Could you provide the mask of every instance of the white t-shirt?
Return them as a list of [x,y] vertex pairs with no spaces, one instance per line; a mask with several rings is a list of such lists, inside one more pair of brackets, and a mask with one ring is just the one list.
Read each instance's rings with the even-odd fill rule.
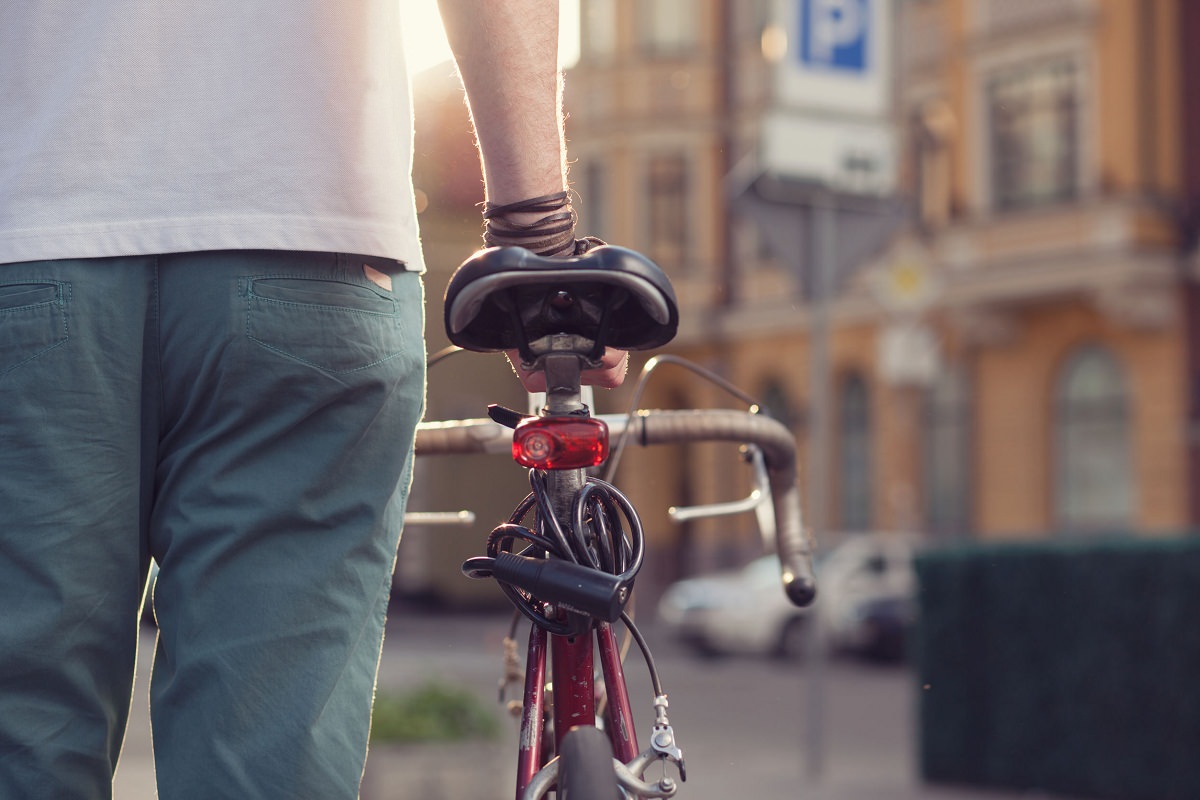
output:
[[0,262],[225,249],[286,249],[349,252],[399,259],[418,271],[422,264],[410,175],[412,146],[411,93],[403,55],[398,0],[206,0],[189,4],[159,0],[0,0]]

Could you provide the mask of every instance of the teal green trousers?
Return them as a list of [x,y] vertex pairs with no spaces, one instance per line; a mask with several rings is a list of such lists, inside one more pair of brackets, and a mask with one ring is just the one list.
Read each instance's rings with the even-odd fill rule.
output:
[[348,799],[357,797],[366,753],[372,699],[392,572],[412,466],[412,443],[424,396],[423,296],[419,276],[385,260],[338,254],[235,251],[0,265],[0,797],[24,800],[108,799],[128,717],[143,593],[151,557],[160,565],[152,602],[159,628],[151,685],[151,715],[161,800]]

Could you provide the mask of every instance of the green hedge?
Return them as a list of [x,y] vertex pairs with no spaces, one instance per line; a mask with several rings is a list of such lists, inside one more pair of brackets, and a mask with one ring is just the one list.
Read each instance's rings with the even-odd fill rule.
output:
[[1047,791],[1097,798],[1164,800],[1200,798],[1200,538],[1190,536],[1165,540],[1127,539],[1120,542],[974,546],[926,553],[916,560],[920,587],[920,618],[914,650],[919,697],[921,771],[928,781]]
[[467,690],[435,682],[430,682],[414,690],[399,693],[379,692],[374,701],[371,734],[372,741],[408,743],[429,742],[454,742],[466,739],[493,739],[500,729],[495,713]]

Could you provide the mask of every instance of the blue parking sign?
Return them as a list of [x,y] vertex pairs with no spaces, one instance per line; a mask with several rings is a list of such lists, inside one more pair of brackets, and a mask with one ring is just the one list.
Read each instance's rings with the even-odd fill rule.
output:
[[870,16],[869,0],[799,0],[799,58],[805,65],[843,72],[858,73],[866,72],[868,67]]

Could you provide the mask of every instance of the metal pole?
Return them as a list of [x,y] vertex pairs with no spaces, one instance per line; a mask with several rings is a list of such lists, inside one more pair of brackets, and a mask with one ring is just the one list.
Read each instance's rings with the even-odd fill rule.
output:
[[[836,267],[836,200],[829,191],[820,191],[815,194],[811,210],[812,230],[812,290],[810,295],[808,441],[807,466],[807,519],[811,535],[818,544],[827,530],[830,457],[830,411],[829,303],[833,293],[833,280]],[[805,757],[808,776],[815,781],[822,776],[824,764],[824,687],[827,654],[818,614],[814,608],[808,639]]]

